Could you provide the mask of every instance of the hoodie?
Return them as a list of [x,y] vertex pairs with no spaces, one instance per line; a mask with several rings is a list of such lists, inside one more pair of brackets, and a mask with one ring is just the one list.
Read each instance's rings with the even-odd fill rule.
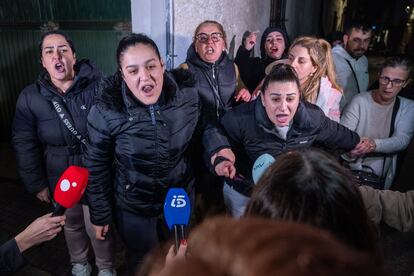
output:
[[289,46],[289,39],[287,33],[283,29],[274,27],[267,27],[263,33],[261,38],[260,45],[261,57],[250,57],[252,49],[249,51],[244,48],[243,42],[240,46],[238,50],[236,55],[235,62],[239,69],[241,78],[243,82],[246,86],[250,92],[253,92],[265,76],[265,70],[266,66],[276,60],[271,58],[267,57],[265,50],[265,41],[267,36],[272,32],[278,32],[282,34],[284,38],[285,42],[285,50],[281,57],[281,59],[287,58],[287,53]]
[[343,96],[340,105],[341,111],[351,100],[356,94],[361,93],[367,91],[369,81],[368,68],[368,60],[365,56],[355,59],[349,55],[349,54],[342,46],[338,45],[332,49],[334,65],[335,63],[336,75],[337,75],[336,80],[343,90]]

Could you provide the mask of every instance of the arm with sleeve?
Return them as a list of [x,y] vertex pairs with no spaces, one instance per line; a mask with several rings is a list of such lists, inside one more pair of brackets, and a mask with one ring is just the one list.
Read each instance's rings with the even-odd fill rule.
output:
[[347,151],[351,150],[359,143],[360,139],[359,135],[355,132],[340,124],[336,122],[331,120],[325,116],[322,116],[321,120],[320,131],[317,140],[326,145],[333,148],[338,148]]
[[26,94],[24,90],[20,95],[17,101],[15,114],[12,129],[12,142],[16,155],[20,176],[27,190],[32,193],[36,193],[48,186],[48,181],[45,172],[43,156],[43,147],[37,135],[37,124],[35,115],[31,108],[31,97],[30,93],[34,92],[29,90]]
[[90,174],[87,189],[87,196],[89,204],[91,216],[91,220],[94,225],[102,226],[110,223],[112,219],[112,211],[110,203],[111,199],[111,177],[114,152],[114,142],[109,130],[106,119],[100,111],[94,106],[93,106],[88,116],[88,127],[89,141],[84,158],[85,164],[88,169]]
[[396,191],[374,189],[363,184],[359,189],[367,211],[369,218],[377,224],[382,221],[388,225],[397,229],[400,231],[414,231],[414,191],[410,191],[403,193]]
[[19,249],[15,239],[12,239],[0,246],[0,275],[11,275],[15,272],[25,264],[25,260],[22,254]]

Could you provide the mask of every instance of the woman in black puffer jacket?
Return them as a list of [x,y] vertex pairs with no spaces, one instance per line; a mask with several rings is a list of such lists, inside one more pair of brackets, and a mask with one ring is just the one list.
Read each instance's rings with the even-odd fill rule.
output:
[[[42,64],[45,70],[41,73],[37,81],[23,90],[18,98],[14,120],[12,141],[16,154],[20,176],[27,190],[37,196],[41,201],[50,203],[50,198],[53,194],[57,181],[65,170],[71,165],[82,166],[82,159],[85,145],[79,140],[86,138],[86,123],[88,113],[94,102],[96,85],[101,78],[101,73],[91,61],[87,60],[76,61],[75,49],[72,41],[68,35],[61,31],[52,31],[42,35],[40,46],[40,53]],[[113,258],[114,254],[112,238],[109,234],[107,241],[99,241],[95,239],[92,226],[89,219],[89,212],[85,200],[67,210],[65,214],[67,219],[64,230],[72,267],[72,275],[88,275],[93,268],[88,263],[89,234],[95,253],[97,266],[101,273],[112,276],[113,270]],[[55,110],[53,101],[65,109],[64,116],[71,118],[74,127],[83,137],[79,139],[66,127]]]
[[[132,34],[123,38],[118,45],[117,58],[120,71],[111,79],[106,80],[100,89],[100,95],[88,118],[89,141],[85,161],[90,173],[90,183],[87,189],[87,193],[91,209],[91,219],[95,227],[97,239],[104,239],[112,217],[114,217],[118,230],[126,245],[126,256],[129,273],[133,274],[142,261],[144,255],[164,237],[161,233],[165,225],[162,214],[164,199],[170,187],[181,187],[187,190],[191,198],[193,182],[189,148],[189,143],[198,124],[200,110],[198,93],[188,78],[191,75],[182,70],[175,75],[166,72],[156,44],[147,36],[140,34]],[[221,141],[216,141],[213,127],[204,131],[210,145],[222,145]]]
[[252,188],[252,167],[257,158],[263,154],[268,153],[275,158],[282,153],[289,151],[301,151],[317,144],[329,149],[338,149],[346,151],[352,150],[360,141],[358,134],[335,122],[326,117],[321,109],[315,105],[300,100],[300,88],[298,79],[294,70],[290,65],[280,64],[274,66],[269,75],[264,79],[263,92],[257,100],[240,106],[225,114],[221,122],[231,142],[236,155],[236,163],[222,159],[221,163],[216,164],[215,170],[218,175],[225,176],[233,176],[236,167],[238,173],[245,177],[246,181],[238,181],[241,177],[236,178],[232,177],[226,179],[226,183],[223,190],[226,204],[232,215],[237,217],[242,215],[249,196],[249,187]]

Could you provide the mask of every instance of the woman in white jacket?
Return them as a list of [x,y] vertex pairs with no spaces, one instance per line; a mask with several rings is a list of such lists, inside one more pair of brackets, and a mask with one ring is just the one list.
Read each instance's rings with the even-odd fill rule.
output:
[[340,103],[342,96],[342,90],[336,82],[336,77],[330,44],[326,40],[305,36],[297,38],[289,48],[289,62],[295,70],[299,78],[303,99],[320,107],[324,112],[326,116],[339,123],[340,117]]
[[[352,157],[348,160],[351,168],[356,169],[371,168],[375,174],[384,177],[386,189],[390,188],[394,179],[396,168],[396,162],[397,154],[408,146],[414,131],[414,101],[409,100],[398,96],[398,93],[409,83],[412,66],[408,59],[400,57],[391,57],[386,60],[382,66],[379,73],[379,89],[356,95],[345,109],[342,115],[341,124],[356,132],[362,137],[361,141],[351,153]],[[396,110],[395,121],[391,127],[392,117]]]

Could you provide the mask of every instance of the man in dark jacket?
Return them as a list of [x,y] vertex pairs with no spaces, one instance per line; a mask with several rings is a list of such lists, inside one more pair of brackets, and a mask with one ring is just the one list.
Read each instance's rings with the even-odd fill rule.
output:
[[[20,176],[27,190],[37,196],[41,201],[49,203],[57,181],[66,168],[71,165],[82,166],[82,160],[86,135],[86,120],[89,111],[94,102],[96,84],[101,79],[101,73],[92,61],[86,60],[77,61],[73,42],[65,32],[59,31],[52,31],[42,35],[39,48],[42,64],[44,69],[35,83],[25,88],[21,93],[17,101],[12,134],[12,141],[16,154]],[[93,234],[93,229],[89,219],[89,212],[86,205],[78,204],[66,211],[67,220],[64,230],[72,265],[72,274],[77,275],[88,275],[92,269],[88,262],[89,237],[86,233],[86,228]],[[92,236],[91,242],[95,250],[96,262],[101,274],[108,272],[111,276],[113,265],[113,245],[111,237],[106,242],[98,241]]]

